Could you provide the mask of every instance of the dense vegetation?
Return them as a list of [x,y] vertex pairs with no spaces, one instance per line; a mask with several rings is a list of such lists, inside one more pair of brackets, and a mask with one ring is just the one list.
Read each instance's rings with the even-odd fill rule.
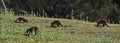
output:
[[[75,19],[84,20],[93,21],[97,21],[99,19],[106,19],[111,23],[119,24],[120,22],[120,12],[119,14],[120,10],[120,1],[118,0],[5,0],[6,5],[8,9],[13,9],[13,11],[19,10],[23,9],[21,10],[25,10],[29,13],[31,13],[31,12],[36,14],[36,16],[40,16],[55,17],[60,18]],[[0,5],[1,6],[2,6],[1,2]]]

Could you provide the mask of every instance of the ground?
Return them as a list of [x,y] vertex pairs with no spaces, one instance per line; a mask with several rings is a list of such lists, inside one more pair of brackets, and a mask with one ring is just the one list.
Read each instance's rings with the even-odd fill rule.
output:
[[[42,17],[28,16],[24,16],[24,18],[28,19],[29,22],[27,23],[16,23],[14,22],[18,16],[15,16],[10,13],[11,14],[0,14],[0,18],[1,16],[2,18],[0,21],[0,43],[120,43],[120,24],[107,24],[112,27],[97,27],[93,25],[96,25],[96,22],[90,22],[79,20],[61,19],[63,18],[48,18]],[[35,35],[31,35],[30,37],[24,36],[24,32],[30,27],[32,26],[37,26],[39,29],[38,33],[35,37]],[[50,23],[54,20],[60,20],[64,26],[65,25],[69,27],[62,27],[54,28],[50,27]]]

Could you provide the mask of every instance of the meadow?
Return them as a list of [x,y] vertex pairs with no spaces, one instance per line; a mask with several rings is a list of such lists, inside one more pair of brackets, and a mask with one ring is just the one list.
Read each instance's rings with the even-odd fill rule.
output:
[[[4,13],[0,14],[0,17],[2,17],[2,19],[0,19],[0,43],[120,43],[120,24],[109,24],[109,23],[107,24],[111,27],[97,27],[93,25],[96,25],[96,22],[89,22],[81,20],[77,20],[71,19],[73,20],[68,19],[56,18],[38,17],[32,16],[24,16],[24,18],[28,19],[29,22],[27,23],[16,23],[14,22],[18,16],[14,16],[12,13],[2,14]],[[24,36],[24,34],[27,28],[28,30],[28,28],[32,26],[36,26],[40,29],[39,30],[37,35],[31,35],[30,37],[26,36]],[[50,23],[55,20],[60,20],[64,26],[65,25],[69,27],[58,27],[56,28],[50,27]]]

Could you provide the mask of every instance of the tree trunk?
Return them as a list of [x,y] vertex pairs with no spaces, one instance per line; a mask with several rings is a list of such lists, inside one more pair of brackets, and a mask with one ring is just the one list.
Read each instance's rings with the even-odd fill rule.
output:
[[3,6],[5,11],[5,13],[7,9],[5,4],[4,1],[5,0],[1,0]]

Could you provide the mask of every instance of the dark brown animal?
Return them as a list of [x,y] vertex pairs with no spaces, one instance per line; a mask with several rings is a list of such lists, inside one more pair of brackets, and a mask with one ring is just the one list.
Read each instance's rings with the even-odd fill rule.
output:
[[23,17],[26,13],[27,15],[27,12],[23,10],[18,10],[14,12],[15,17],[16,16],[20,16],[23,15]]
[[105,26],[109,27],[105,19],[100,19],[99,21],[98,19],[97,26],[100,26],[101,23],[103,27]]
[[27,33],[24,35],[28,36],[32,34],[34,32],[36,36],[38,30],[39,29],[35,26],[32,27],[28,28],[25,33]]
[[15,21],[15,23],[28,23],[28,20],[22,17],[18,17]]
[[63,27],[62,23],[58,20],[56,20],[51,23],[51,27],[61,27],[59,26]]

